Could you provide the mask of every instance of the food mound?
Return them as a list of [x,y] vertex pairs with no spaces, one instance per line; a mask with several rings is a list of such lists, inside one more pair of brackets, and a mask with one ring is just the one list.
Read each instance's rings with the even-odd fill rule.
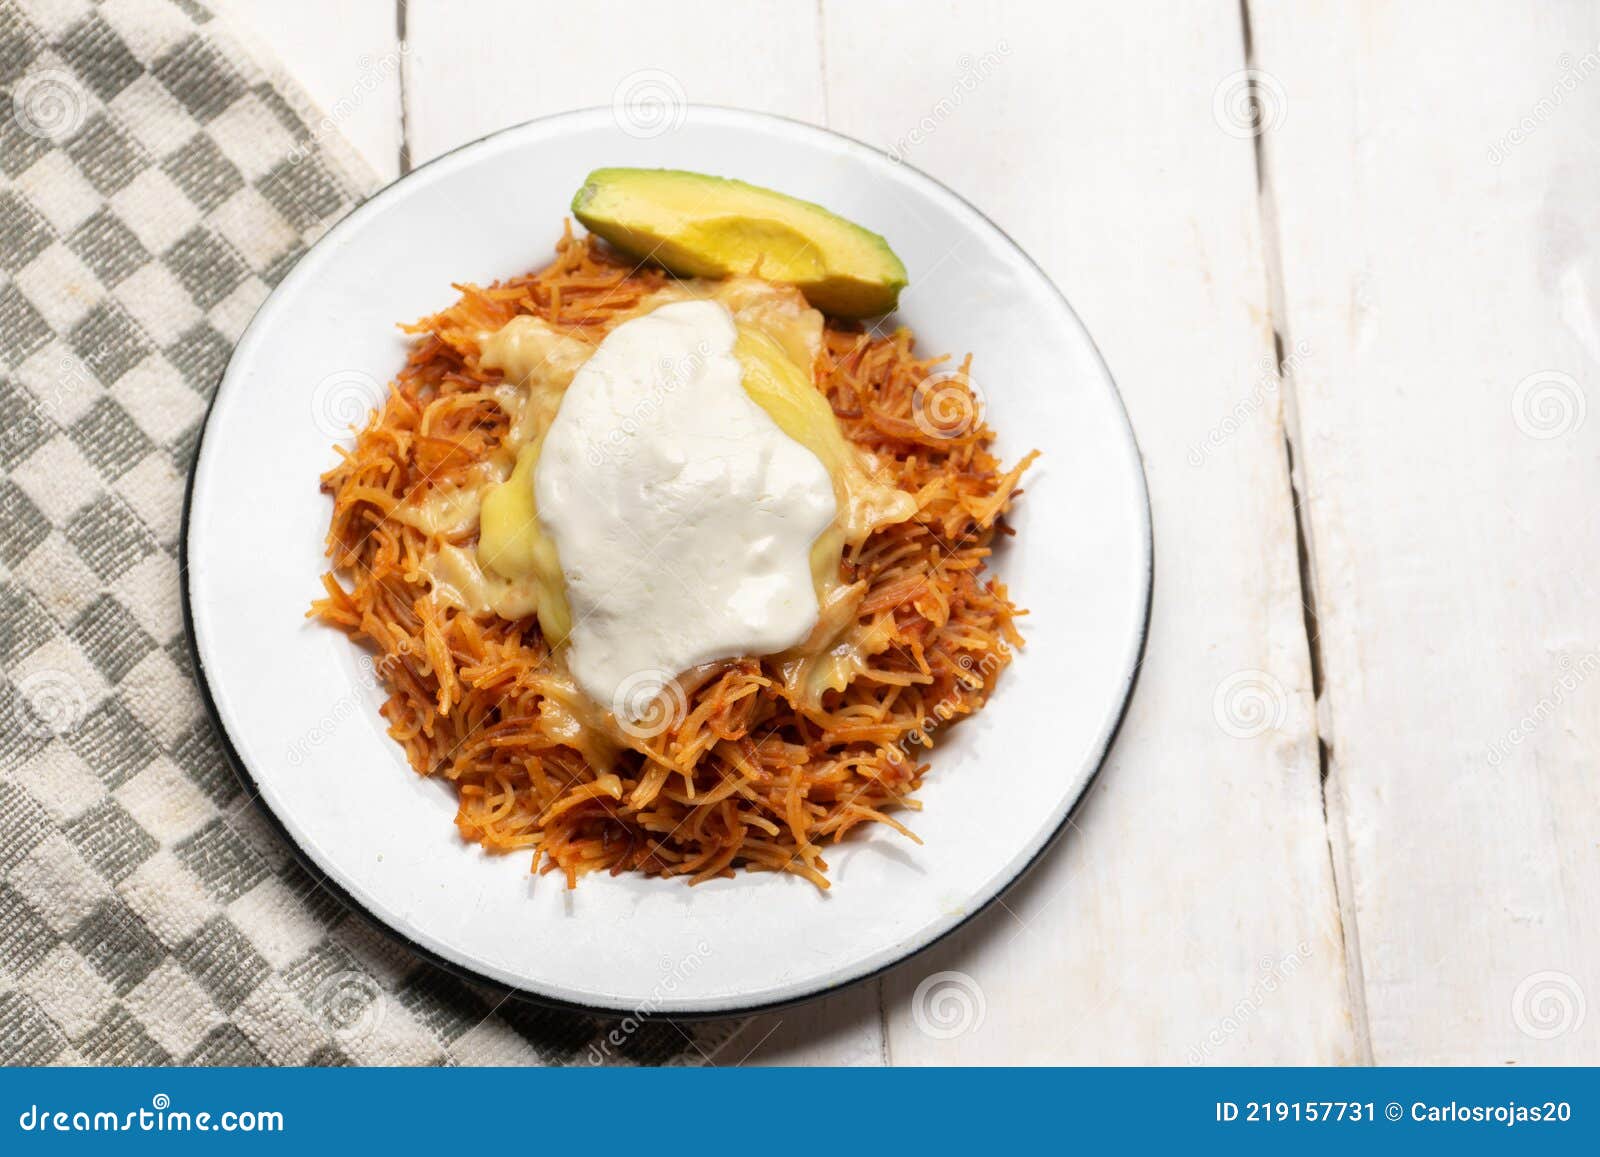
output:
[[[983,706],[1020,641],[1007,588],[984,569],[1032,454],[1008,470],[997,460],[967,366],[920,358],[906,329],[879,335],[852,321],[822,320],[795,288],[748,277],[736,282],[683,282],[568,230],[548,268],[486,287],[463,286],[454,306],[405,328],[416,343],[387,397],[321,482],[333,501],[326,594],[311,613],[371,648],[387,698],[381,712],[416,772],[455,783],[460,835],[494,852],[531,851],[535,871],[563,873],[569,886],[596,869],[707,881],[746,869],[793,873],[827,889],[825,848],[861,824],[882,823],[916,840],[893,812],[914,809],[935,734]],[[484,346],[519,317],[573,349],[594,348],[619,326],[668,299],[735,291],[761,307],[748,316],[811,326],[810,374],[864,483],[891,497],[899,513],[878,520],[860,541],[839,540],[819,580],[816,625],[802,644],[775,654],[708,661],[659,682],[626,710],[584,693],[566,660],[565,628],[555,629],[549,586],[528,594],[484,563],[480,548],[492,501],[483,497],[517,473],[516,432],[529,404],[528,392]]]

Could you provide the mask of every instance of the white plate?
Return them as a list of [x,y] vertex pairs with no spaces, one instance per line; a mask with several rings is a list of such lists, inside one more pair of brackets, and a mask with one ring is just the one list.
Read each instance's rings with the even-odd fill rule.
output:
[[[1150,525],[1140,458],[1113,382],[1080,322],[1044,274],[984,216],[933,180],[854,141],[799,123],[733,110],[691,107],[681,127],[648,140],[622,132],[607,109],[563,115],[509,129],[430,163],[363,204],[312,249],[263,305],[233,354],[207,422],[191,488],[186,536],[187,594],[194,644],[216,716],[245,774],[294,843],[348,898],[416,946],[455,966],[551,1000],[595,1009],[707,1016],[801,999],[875,973],[935,941],[996,897],[1047,846],[1102,761],[1126,704],[1143,645],[1151,577]],[[1044,450],[1013,518],[1018,534],[996,563],[1022,607],[1028,644],[982,714],[941,734],[914,823],[920,848],[880,826],[827,852],[834,888],[826,896],[798,877],[751,873],[690,888],[683,881],[591,876],[569,893],[557,876],[530,878],[528,855],[490,856],[456,837],[452,789],[415,775],[384,730],[362,653],[338,633],[302,618],[319,587],[330,502],[316,487],[340,430],[362,414],[402,363],[407,345],[394,326],[448,305],[454,281],[490,282],[546,263],[573,193],[592,168],[609,165],[674,167],[730,175],[815,201],[886,235],[911,272],[900,315],[926,351],[975,353],[974,374],[1008,462],[1034,446]]]

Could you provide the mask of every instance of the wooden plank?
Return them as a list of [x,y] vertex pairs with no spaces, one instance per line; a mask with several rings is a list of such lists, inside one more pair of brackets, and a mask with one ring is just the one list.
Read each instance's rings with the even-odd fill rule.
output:
[[640,102],[655,97],[669,101],[736,105],[817,121],[824,115],[815,6],[779,0],[739,3],[729,0],[696,5],[691,17],[682,6],[613,0],[582,4],[489,0],[466,7],[441,0],[410,0],[407,35],[412,44],[408,116],[412,156],[416,164],[495,130],[541,115],[593,106],[611,106],[620,93]]
[[1340,842],[1355,905],[1373,1053],[1379,1063],[1593,1063],[1600,1054],[1600,886],[1600,791],[1593,771],[1600,740],[1600,606],[1595,589],[1600,553],[1591,515],[1600,435],[1600,347],[1595,308],[1600,178],[1592,161],[1600,136],[1600,21],[1592,5],[1427,4],[1358,6],[1322,2],[1287,7],[1253,4],[1256,59],[1282,97],[1282,118],[1263,140],[1269,190],[1279,213],[1285,335],[1311,349],[1295,380],[1321,620],[1334,810],[1345,813]]
[[900,154],[978,204],[1044,265],[1083,315],[1123,389],[1146,460],[1155,516],[1156,602],[1143,678],[1111,762],[1065,840],[1017,891],[956,938],[891,976],[888,1055],[892,1063],[1166,1062],[1349,1062],[1362,1055],[1347,1001],[1344,953],[1324,821],[1281,414],[1271,356],[1251,142],[1223,131],[1213,118],[1213,91],[1244,64],[1238,13],[1232,6],[1163,6],[1157,19],[1133,6],[946,4],[934,8],[877,2],[826,6],[826,59],[832,126]]
[[245,35],[257,37],[326,114],[335,130],[345,136],[385,180],[397,177],[400,139],[400,74],[403,63],[393,0],[357,0],[332,5],[320,0],[219,0],[212,6],[222,16],[234,22]]

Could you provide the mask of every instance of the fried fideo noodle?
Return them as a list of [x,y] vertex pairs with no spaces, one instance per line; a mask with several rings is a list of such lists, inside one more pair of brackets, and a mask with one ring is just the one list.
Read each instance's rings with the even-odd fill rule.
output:
[[[839,657],[853,676],[844,690],[806,696],[796,689],[796,667],[777,658],[736,660],[680,679],[681,722],[651,739],[591,734],[596,711],[580,701],[533,618],[476,617],[436,599],[419,563],[442,544],[472,545],[476,528],[456,538],[429,534],[391,516],[397,506],[440,487],[462,486],[505,437],[509,421],[493,393],[502,376],[478,366],[478,336],[525,312],[595,343],[665,280],[659,270],[635,269],[569,231],[549,268],[487,288],[463,286],[457,304],[408,328],[418,339],[388,398],[321,483],[334,500],[326,591],[311,613],[376,650],[375,667],[389,694],[381,711],[416,772],[447,777],[457,785],[459,833],[493,851],[532,851],[535,871],[561,871],[571,887],[586,872],[602,869],[705,880],[743,869],[793,872],[826,889],[824,847],[864,823],[882,823],[917,839],[890,811],[914,808],[935,731],[981,707],[1020,640],[1006,588],[982,571],[1028,458],[1008,471],[996,460],[963,373],[916,357],[908,331],[878,338],[830,322],[814,376],[849,438],[873,454],[882,475],[916,497],[915,518],[880,530],[845,555],[840,579],[852,593]],[[949,428],[921,419],[933,381],[943,394],[934,404],[967,416]]]

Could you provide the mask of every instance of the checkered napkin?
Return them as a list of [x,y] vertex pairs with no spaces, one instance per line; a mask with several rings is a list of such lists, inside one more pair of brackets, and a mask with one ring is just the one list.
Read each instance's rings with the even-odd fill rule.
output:
[[647,1017],[616,1022],[549,1010],[464,981],[412,955],[363,917],[347,912],[291,855],[229,769],[199,701],[182,631],[177,540],[184,486],[208,401],[233,344],[264,297],[317,236],[375,187],[375,177],[285,77],[255,61],[211,14],[188,0],[0,0],[0,562],[0,1059],[9,1064],[335,1064],[700,1062],[739,1026],[686,1027]]

